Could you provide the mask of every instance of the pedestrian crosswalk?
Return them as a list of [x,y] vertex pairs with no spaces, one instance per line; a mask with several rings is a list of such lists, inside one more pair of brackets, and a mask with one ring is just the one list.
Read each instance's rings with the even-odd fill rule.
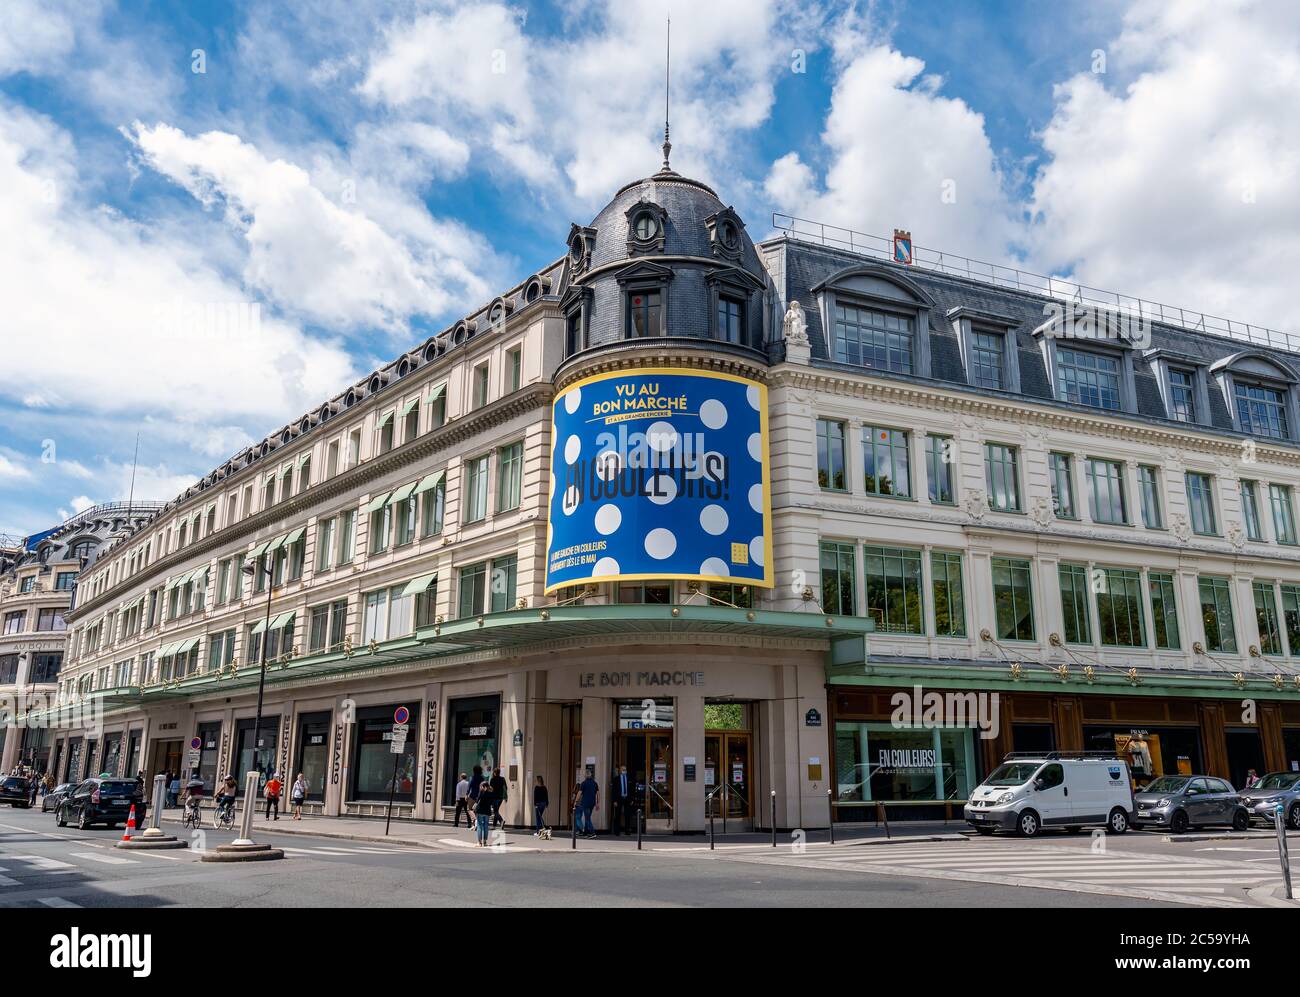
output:
[[731,859],[846,871],[1015,885],[1198,903],[1215,906],[1238,906],[1250,904],[1246,889],[1277,884],[1281,875],[1275,870],[1233,862],[1109,850],[1095,851],[1088,847],[1034,846],[1019,842],[948,842],[851,846],[791,853],[733,855]]
[[422,849],[385,846],[324,846],[302,847],[283,845],[276,845],[287,855],[292,855],[336,858],[353,855],[384,855],[408,853],[422,851]]

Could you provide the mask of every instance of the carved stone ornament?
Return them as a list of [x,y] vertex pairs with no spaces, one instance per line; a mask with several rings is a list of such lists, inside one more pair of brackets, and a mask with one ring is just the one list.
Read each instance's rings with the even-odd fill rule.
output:
[[1227,540],[1232,544],[1234,548],[1241,549],[1245,544],[1246,540],[1244,532],[1240,525],[1234,523],[1227,528],[1226,533]]
[[1036,496],[1031,505],[1030,516],[1039,527],[1045,528],[1049,526],[1054,518],[1050,500],[1045,496]]
[[798,301],[792,299],[783,318],[783,334],[786,341],[795,345],[808,346],[807,324],[803,309]]
[[1186,542],[1190,540],[1192,533],[1188,519],[1183,514],[1176,514],[1171,519],[1171,533],[1181,542]]
[[982,520],[987,511],[987,498],[983,490],[975,489],[967,492],[963,501],[964,510],[974,519],[978,521]]

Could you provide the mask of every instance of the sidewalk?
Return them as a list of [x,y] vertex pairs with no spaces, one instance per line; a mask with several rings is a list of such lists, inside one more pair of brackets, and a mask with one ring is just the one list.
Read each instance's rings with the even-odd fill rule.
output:
[[[264,835],[305,836],[442,849],[475,848],[475,832],[462,826],[458,829],[444,822],[393,821],[389,835],[385,836],[383,819],[352,817],[311,817],[296,822],[284,817],[271,823],[258,813],[253,826],[254,838]],[[891,822],[889,837],[883,825],[836,825],[834,848],[936,840],[963,840],[964,823],[933,821],[929,822]],[[569,852],[573,843],[568,831],[555,829],[551,841],[537,840],[529,829],[505,829],[503,842],[511,851]],[[647,851],[709,851],[708,834],[645,834],[641,848]],[[719,824],[715,828],[714,848],[721,850],[772,848],[771,832],[732,832],[723,836]],[[637,848],[635,835],[615,837],[603,832],[596,839],[577,838],[577,851],[604,853],[634,852]],[[824,848],[829,846],[827,829],[806,831],[805,845]],[[180,810],[168,810],[161,819],[165,823],[180,824]],[[777,831],[777,845],[788,846],[792,840],[792,831]]]

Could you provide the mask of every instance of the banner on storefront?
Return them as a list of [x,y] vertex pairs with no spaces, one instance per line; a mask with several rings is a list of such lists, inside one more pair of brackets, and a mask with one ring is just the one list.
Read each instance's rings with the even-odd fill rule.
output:
[[773,586],[766,386],[735,375],[670,368],[649,368],[597,375],[569,386],[556,397],[553,410],[553,440],[546,591],[586,582],[682,579],[769,587]]

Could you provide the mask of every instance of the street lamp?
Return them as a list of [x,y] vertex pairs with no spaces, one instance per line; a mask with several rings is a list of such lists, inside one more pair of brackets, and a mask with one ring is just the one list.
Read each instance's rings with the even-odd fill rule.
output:
[[[260,568],[266,580],[267,598],[265,623],[260,644],[260,667],[256,713],[253,742],[253,763],[256,768],[260,752],[260,733],[262,718],[267,655],[267,648],[270,636],[271,606],[274,586],[273,555],[268,565],[266,555],[260,555],[255,562],[245,563],[242,568],[243,573],[251,578],[256,578]],[[256,800],[249,800],[246,805],[255,806]]]

